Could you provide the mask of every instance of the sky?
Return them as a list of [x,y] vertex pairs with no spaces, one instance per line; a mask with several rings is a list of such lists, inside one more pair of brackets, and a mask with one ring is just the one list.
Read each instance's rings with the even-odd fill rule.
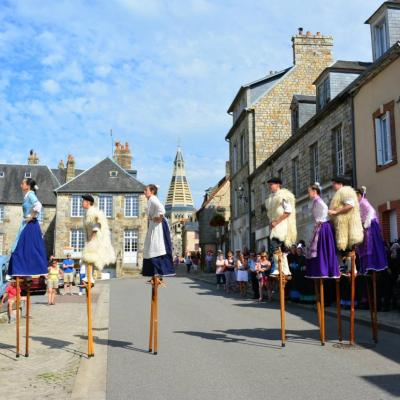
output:
[[337,0],[329,2],[318,0],[287,1],[267,0],[129,0],[26,0],[14,1],[0,0],[0,163],[26,163],[30,148],[37,152],[41,163],[54,168],[71,153],[75,158],[77,168],[85,169],[112,154],[111,128],[114,140],[129,142],[133,155],[133,168],[137,169],[140,182],[159,184],[161,200],[165,199],[171,177],[177,145],[181,145],[186,165],[186,172],[196,205],[200,207],[205,189],[216,184],[225,175],[225,162],[228,158],[228,144],[224,139],[233,121],[227,110],[241,85],[292,65],[291,38],[298,28],[334,36],[334,59],[371,61],[370,28],[363,22],[382,4],[380,0]]

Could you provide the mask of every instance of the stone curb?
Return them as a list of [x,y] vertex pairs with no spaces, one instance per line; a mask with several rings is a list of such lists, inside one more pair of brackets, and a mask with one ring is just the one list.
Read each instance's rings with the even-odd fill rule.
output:
[[[71,396],[71,400],[106,400],[106,394],[107,360],[108,348],[109,310],[110,287],[109,283],[101,283],[96,285],[100,290],[99,297],[96,303],[93,304],[93,332],[95,340],[95,356],[89,359],[85,356],[81,359],[76,378],[75,379]],[[87,343],[84,339],[82,346],[82,351],[86,353],[86,347]]]
[[[378,328],[383,331],[396,334],[400,334],[400,327],[393,326],[385,323],[379,322],[379,314],[378,316]],[[192,275],[187,277],[194,279],[192,280],[197,280],[210,285],[215,285],[215,282],[212,282],[206,278],[199,276]],[[309,305],[296,303],[290,303],[290,307],[291,306],[304,309],[311,311],[316,311],[314,307]],[[370,327],[370,321],[362,318],[357,317],[357,311],[355,317],[355,322],[361,325],[365,326]],[[325,310],[326,315],[336,318],[336,311],[331,310],[327,307]],[[342,319],[346,321],[350,320],[349,316],[343,313],[342,314]]]

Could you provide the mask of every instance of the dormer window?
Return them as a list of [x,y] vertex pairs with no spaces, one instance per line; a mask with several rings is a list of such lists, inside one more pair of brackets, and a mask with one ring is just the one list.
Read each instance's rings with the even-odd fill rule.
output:
[[118,175],[118,171],[110,171],[110,177],[117,177]]
[[297,131],[299,127],[299,110],[298,106],[293,106],[291,115],[292,123],[292,134],[294,135]]
[[5,177],[5,173],[2,171],[0,171],[0,178],[4,178]]
[[31,178],[31,172],[25,172],[24,177],[25,178]]
[[322,109],[330,100],[330,86],[329,77],[328,75],[321,83],[318,87],[317,89],[318,107],[318,111]]
[[387,35],[386,24],[386,20],[384,19],[374,26],[374,41],[375,55],[375,59],[379,58],[380,57],[385,53],[389,46],[388,45]]

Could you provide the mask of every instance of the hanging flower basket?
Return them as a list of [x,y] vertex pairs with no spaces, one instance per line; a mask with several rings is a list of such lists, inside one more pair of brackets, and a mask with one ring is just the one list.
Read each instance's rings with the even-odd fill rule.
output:
[[225,225],[225,220],[224,216],[223,216],[219,214],[215,214],[211,219],[209,223],[210,225],[211,226],[216,227],[220,227]]

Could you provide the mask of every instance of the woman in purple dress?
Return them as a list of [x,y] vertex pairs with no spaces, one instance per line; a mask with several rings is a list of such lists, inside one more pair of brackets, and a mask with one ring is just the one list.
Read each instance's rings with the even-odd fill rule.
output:
[[356,247],[360,260],[360,268],[359,273],[365,275],[370,271],[382,271],[389,267],[383,239],[376,212],[372,205],[369,202],[366,197],[366,187],[356,190],[359,202],[361,218],[364,230],[364,239],[362,243]]
[[312,210],[312,214],[314,221],[314,228],[310,244],[308,249],[307,256],[306,272],[305,277],[310,278],[340,278],[339,264],[337,256],[333,228],[328,218],[328,208],[320,196],[321,190],[319,183],[314,183],[308,187],[308,193],[311,200],[313,200]]

